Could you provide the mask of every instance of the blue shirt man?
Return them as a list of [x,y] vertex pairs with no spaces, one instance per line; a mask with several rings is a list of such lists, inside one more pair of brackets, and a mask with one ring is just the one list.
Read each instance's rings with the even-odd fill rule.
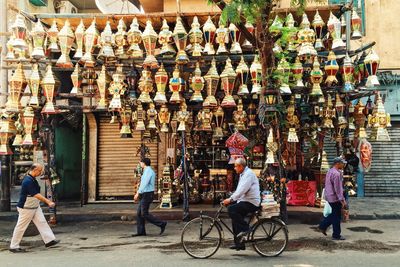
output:
[[154,192],[155,188],[155,178],[156,176],[154,170],[150,167],[152,166],[145,166],[144,169],[141,179],[140,185],[138,191],[139,194],[142,194],[148,192]]

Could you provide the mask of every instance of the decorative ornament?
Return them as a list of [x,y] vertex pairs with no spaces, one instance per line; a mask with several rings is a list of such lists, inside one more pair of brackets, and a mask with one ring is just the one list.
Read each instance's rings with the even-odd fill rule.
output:
[[147,69],[143,69],[141,77],[139,81],[139,85],[138,87],[140,91],[140,95],[138,99],[141,103],[151,103],[153,102],[150,96],[150,94],[153,90],[153,80],[151,76],[152,75],[151,71]]
[[362,21],[357,12],[356,8],[353,8],[351,20],[352,32],[351,39],[353,40],[357,40],[362,38],[361,28],[362,24]]
[[229,27],[229,34],[232,41],[232,43],[230,51],[231,54],[242,54],[242,49],[239,42],[240,41],[241,33],[237,27],[236,28],[235,24],[231,23]]
[[310,28],[310,23],[309,21],[306,13],[304,13],[302,17],[302,21],[300,25],[300,29],[298,33],[298,40],[300,43],[300,48],[298,54],[299,58],[303,61],[309,62],[309,63],[313,62],[314,57],[317,56],[317,52],[313,45],[315,41],[315,32],[311,29]]
[[112,80],[108,89],[109,93],[112,95],[112,99],[109,106],[109,109],[114,110],[118,110],[122,108],[121,97],[125,93],[127,85],[124,81],[125,79],[125,75],[123,71],[123,65],[121,64],[117,64],[115,73],[112,76]]
[[50,28],[47,32],[47,34],[49,38],[49,43],[48,50],[50,50],[50,52],[60,52],[60,49],[58,43],[58,36],[59,32],[58,28],[57,23],[54,19],[52,25]]
[[130,106],[129,105],[125,105],[124,107],[119,110],[120,120],[121,118],[121,124],[122,124],[120,132],[121,136],[121,138],[132,138],[131,124],[132,116],[132,111]]
[[107,21],[104,29],[100,36],[100,44],[101,48],[98,57],[98,59],[104,61],[104,63],[111,62],[115,60],[116,58],[113,48],[114,43],[113,39],[113,34],[111,28],[110,21]]
[[35,117],[32,107],[26,107],[24,112],[23,115],[23,124],[25,131],[25,135],[23,140],[22,145],[34,145],[33,139],[32,138],[33,128]]
[[175,49],[171,45],[173,33],[170,31],[169,26],[166,19],[163,19],[163,22],[161,30],[159,33],[158,38],[158,42],[162,45],[160,53],[161,55],[166,57],[175,55],[176,53]]
[[163,132],[168,133],[169,131],[168,122],[169,124],[171,114],[170,113],[166,104],[163,104],[158,114],[158,118],[161,125],[161,132]]
[[181,92],[184,91],[185,87],[185,81],[181,78],[180,77],[180,72],[177,64],[173,72],[173,76],[169,81],[169,87],[172,92],[172,95],[169,101],[169,102],[173,104],[177,104],[182,102],[183,98],[181,95]]
[[278,145],[274,137],[273,130],[271,127],[269,130],[269,134],[267,140],[267,149],[268,147],[267,158],[265,164],[272,164],[277,163],[277,161],[275,155],[278,149]]
[[233,117],[235,124],[235,129],[239,131],[241,131],[246,130],[247,116],[247,114],[243,107],[242,101],[240,98],[238,102],[237,108],[233,113]]
[[108,74],[107,73],[106,66],[104,65],[102,65],[102,69],[97,79],[96,80],[98,87],[100,98],[96,108],[98,110],[107,110],[108,106],[108,102],[107,97],[108,96],[107,91],[110,82],[110,78]]
[[179,123],[179,125],[177,131],[187,131],[187,123],[189,120],[191,114],[187,109],[186,103],[183,101],[180,106],[180,111],[177,112],[177,119]]
[[194,57],[198,57],[202,55],[203,50],[201,46],[201,44],[203,41],[203,34],[200,28],[200,24],[198,20],[197,16],[195,16],[191,25],[191,29],[189,33],[190,43],[191,41],[192,47],[192,56]]
[[220,106],[219,105],[217,109],[213,114],[213,115],[215,119],[215,123],[216,127],[214,128],[213,137],[215,139],[222,139],[224,136],[223,130],[222,126],[224,121],[224,113],[225,115],[223,108]]
[[88,68],[93,67],[96,63],[92,53],[93,53],[94,48],[96,47],[98,43],[99,33],[96,27],[96,23],[95,19],[94,19],[89,27],[86,29],[84,37],[85,54],[84,55],[80,60],[84,64],[85,68]]
[[343,65],[343,78],[345,82],[343,90],[345,92],[353,91],[354,89],[353,81],[354,75],[354,67],[353,63],[350,58],[348,54],[346,54]]
[[220,18],[218,30],[216,30],[216,41],[218,44],[218,48],[216,54],[227,54],[228,52],[226,48],[226,42],[227,44],[229,39],[228,36],[228,30],[223,23],[221,19]]
[[32,65],[32,69],[31,74],[29,80],[29,85],[31,92],[31,96],[29,102],[29,106],[38,107],[39,107],[40,102],[39,101],[39,97],[40,85],[41,79],[39,70],[37,62]]
[[8,100],[6,104],[6,111],[12,113],[18,113],[20,109],[20,100],[22,91],[24,90],[27,84],[27,83],[21,63],[18,63],[17,68],[13,74],[9,82],[9,89]]
[[137,109],[132,114],[132,120],[137,123],[136,124],[135,130],[140,131],[145,131],[146,129],[145,123],[144,123],[146,116],[146,111],[144,110],[142,105],[140,101],[138,101],[137,105]]
[[183,65],[189,62],[189,59],[185,51],[186,47],[187,39],[187,33],[182,23],[182,21],[181,17],[177,17],[176,22],[176,24],[173,32],[173,36],[178,52],[175,60],[177,64]]
[[46,66],[46,72],[41,84],[41,86],[43,90],[46,97],[46,103],[44,107],[41,112],[41,113],[50,114],[55,114],[56,112],[53,102],[54,98],[55,89],[57,82],[54,76],[51,65]]
[[280,75],[279,81],[280,83],[280,90],[281,94],[288,95],[289,95],[292,93],[290,88],[289,85],[289,79],[290,71],[291,71],[289,63],[286,60],[283,56],[279,63],[276,70]]
[[214,47],[213,44],[215,36],[216,31],[216,27],[212,21],[210,15],[203,27],[204,37],[206,44],[205,43],[204,53],[208,54],[209,55],[214,55],[215,53]]
[[35,59],[41,59],[45,57],[44,50],[44,43],[46,35],[46,33],[44,29],[40,20],[39,18],[38,20],[34,25],[33,30],[32,28],[31,34],[33,41],[33,46],[34,46],[32,54],[31,52],[31,57]]
[[[242,48],[245,50],[252,50],[253,48],[253,46],[246,38],[243,44],[242,43]],[[254,32],[254,28],[253,24],[250,23],[246,21],[246,22],[245,26],[248,31],[252,36]]]
[[127,53],[131,58],[143,58],[143,52],[139,45],[142,41],[142,32],[140,31],[138,21],[136,17],[132,20],[131,26],[130,24],[130,29],[127,34],[127,41],[129,45],[129,47]]
[[303,67],[301,62],[300,61],[299,57],[296,57],[296,60],[292,67],[292,72],[294,79],[295,77],[296,83],[296,87],[304,87],[304,84],[302,79],[303,77]]
[[250,72],[252,80],[252,88],[251,93],[254,94],[258,95],[261,94],[261,89],[262,71],[262,67],[260,61],[259,63],[259,58],[257,54],[256,54],[254,58],[254,60],[250,67]]
[[198,112],[197,118],[199,122],[200,126],[196,129],[199,131],[212,131],[211,123],[213,116],[213,114],[209,108],[205,108]]
[[168,75],[164,68],[163,64],[162,63],[160,68],[155,75],[155,81],[157,89],[157,90],[156,94],[154,98],[154,102],[157,104],[163,104],[167,103],[166,92],[165,94],[167,84],[168,82]]
[[[22,15],[18,13],[14,22],[11,27],[13,34],[14,37],[13,44],[14,49],[20,50],[22,54],[28,47],[27,42],[26,44],[27,32],[27,28],[25,23],[25,19]],[[4,8],[6,7],[1,7]]]
[[241,84],[239,88],[238,95],[248,95],[249,93],[248,86],[247,88],[247,83],[250,71],[248,66],[244,60],[243,56],[242,55],[241,60],[237,68],[236,69],[236,73],[239,77],[241,82]]
[[192,77],[191,81],[191,85],[194,92],[191,98],[190,97],[190,101],[195,102],[203,102],[202,90],[203,90],[205,84],[205,80],[204,79],[201,75],[201,71],[200,67],[199,62],[196,62],[196,66],[193,77]]
[[341,27],[342,25],[340,20],[331,12],[330,11],[330,16],[327,24],[329,32],[332,37],[333,41],[332,46],[332,50],[337,50],[342,49],[346,47],[346,44],[343,42],[341,34]]
[[368,73],[368,77],[367,79],[366,86],[369,87],[379,86],[380,84],[377,76],[376,76],[380,61],[379,56],[374,52],[376,51],[372,50],[370,52],[364,60],[365,67]]
[[256,105],[252,102],[251,102],[248,107],[248,109],[247,111],[249,120],[248,127],[253,128],[251,127],[256,127],[257,125],[256,119],[257,115],[257,110]]
[[159,67],[157,60],[154,55],[155,49],[156,44],[158,35],[157,34],[154,30],[152,24],[151,20],[147,20],[145,29],[143,33],[142,34],[142,39],[146,52],[146,57],[143,63],[143,67],[145,68],[149,67],[151,69],[158,69]]
[[338,79],[337,81],[336,75],[339,70],[339,66],[336,60],[336,56],[334,52],[332,51],[330,51],[328,57],[328,59],[326,63],[324,68],[327,75],[327,77],[325,81],[325,84],[329,87],[333,85],[337,85],[338,83]]
[[225,108],[236,107],[236,104],[234,99],[232,95],[235,83],[236,75],[236,74],[231,64],[231,62],[230,58],[228,58],[224,69],[220,76],[221,78],[222,87],[225,93],[225,96],[221,104],[222,107]]
[[324,104],[323,113],[323,121],[322,128],[333,129],[334,127],[332,119],[336,117],[336,112],[333,106],[332,99],[330,94],[328,94],[327,99]]
[[320,15],[318,10],[317,10],[313,20],[312,25],[313,26],[316,33],[315,49],[318,51],[325,49],[324,45],[322,41],[322,34],[323,28],[325,25],[325,23]]
[[158,129],[156,123],[156,121],[158,117],[158,113],[155,107],[154,103],[150,103],[149,106],[149,108],[146,113],[147,117],[148,124],[147,129],[152,130],[156,130]]
[[216,62],[214,58],[211,63],[211,66],[208,72],[204,77],[205,80],[207,85],[207,96],[204,102],[203,103],[203,107],[208,107],[210,108],[217,107],[218,103],[215,97],[215,94],[218,87],[220,77],[217,71],[216,66]]
[[70,24],[69,20],[66,20],[64,25],[63,27],[58,34],[58,38],[61,52],[61,57],[57,60],[56,65],[57,67],[66,68],[73,68],[73,65],[69,56],[69,53],[74,42],[75,36],[70,26]]
[[124,59],[128,58],[127,52],[126,49],[128,43],[127,42],[127,34],[126,30],[127,28],[123,18],[121,18],[118,23],[117,30],[113,37],[115,45],[117,46],[117,49],[115,51],[115,55],[119,58]]
[[371,134],[370,137],[371,140],[382,141],[390,141],[389,133],[388,132],[387,127],[391,127],[391,123],[390,114],[386,113],[382,99],[380,94],[379,91],[376,95],[376,104],[374,109],[372,113],[368,117],[368,127],[372,128]]
[[356,139],[357,138],[361,139],[363,138],[367,138],[367,134],[365,128],[366,117],[364,113],[365,105],[363,104],[361,99],[359,99],[354,109],[354,111],[353,115],[356,126],[356,130],[354,135]]
[[76,63],[74,71],[71,75],[71,79],[73,84],[73,87],[71,91],[70,90],[70,94],[81,95],[82,93],[81,85],[82,81],[82,77],[80,68],[79,63]]

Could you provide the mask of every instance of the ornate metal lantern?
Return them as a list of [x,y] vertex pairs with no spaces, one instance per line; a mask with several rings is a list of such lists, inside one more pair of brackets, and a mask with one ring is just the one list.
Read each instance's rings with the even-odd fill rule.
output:
[[52,25],[50,28],[47,32],[47,34],[49,38],[49,44],[48,49],[52,52],[59,52],[60,50],[58,43],[58,36],[59,32],[57,24],[55,20],[54,19]]
[[303,77],[303,67],[301,62],[300,61],[299,57],[296,57],[296,60],[292,67],[292,72],[294,79],[295,77],[296,83],[296,87],[304,87],[304,84],[302,79]]
[[388,131],[387,132],[387,127],[391,127],[390,118],[390,114],[386,113],[382,99],[379,92],[378,92],[376,96],[376,106],[373,111],[368,117],[368,127],[372,128],[371,134],[370,136],[371,140],[382,141],[390,141],[390,137]]
[[204,79],[201,75],[201,71],[200,67],[199,62],[196,62],[196,66],[193,77],[192,77],[191,81],[191,85],[194,92],[190,100],[190,101],[197,102],[203,102],[202,90],[203,90],[205,83]]
[[362,21],[357,12],[356,8],[354,8],[352,12],[351,24],[352,28],[352,34],[351,39],[356,40],[361,39],[362,37],[361,29],[362,23]]
[[15,112],[15,113],[19,112],[19,110],[20,106],[19,106],[21,94],[22,92],[25,88],[27,84],[27,82],[25,78],[24,72],[22,68],[22,64],[18,62],[17,68],[12,76],[10,81],[9,82],[9,91],[8,100],[6,104],[6,108],[7,112]]
[[143,63],[144,68],[148,67],[152,69],[156,69],[160,67],[159,66],[157,60],[154,55],[155,49],[156,44],[158,35],[157,34],[154,30],[152,24],[151,20],[147,20],[146,24],[146,28],[142,34],[142,39],[146,52],[146,57]]
[[166,104],[163,104],[158,114],[159,121],[161,125],[161,132],[165,132],[165,133],[169,132],[168,122],[169,124],[171,114],[170,113]]
[[150,103],[149,106],[149,108],[146,113],[147,117],[148,125],[147,124],[147,129],[152,130],[156,130],[158,129],[156,123],[156,121],[158,117],[158,113],[155,107],[154,103]]
[[301,43],[300,48],[298,54],[301,60],[306,61],[311,63],[313,60],[316,55],[317,57],[317,52],[313,45],[315,40],[315,32],[311,29],[310,28],[310,23],[309,21],[306,13],[304,13],[302,19],[302,23],[301,21],[300,28],[301,28],[298,33],[298,41]]
[[35,117],[32,107],[26,107],[23,116],[23,125],[25,130],[25,134],[24,139],[22,145],[32,145],[34,144],[32,138],[33,127],[34,123]]
[[170,103],[175,104],[181,103],[183,98],[182,99],[181,93],[185,88],[185,81],[180,76],[180,72],[178,66],[177,64],[173,72],[173,76],[169,81],[169,87],[172,92],[172,95],[169,101]]
[[228,52],[226,48],[226,44],[229,39],[228,36],[228,30],[222,22],[222,21],[220,18],[218,30],[217,28],[216,32],[216,42],[219,44],[216,54],[227,54]]
[[151,75],[152,75],[150,70],[144,69],[143,68],[142,75],[139,81],[139,85],[140,95],[138,99],[142,103],[151,103],[153,102],[150,96],[150,94],[153,90],[153,81]]
[[119,113],[121,121],[122,127],[121,125],[120,135],[121,133],[121,138],[132,138],[131,124],[132,116],[132,111],[130,106],[129,105],[125,105],[125,107],[120,110]]
[[249,89],[248,91],[247,83],[250,71],[248,66],[245,62],[243,57],[242,55],[241,60],[236,70],[236,74],[239,76],[241,83],[238,93],[238,95],[245,95],[249,94]]
[[194,57],[200,57],[203,51],[201,44],[203,41],[203,34],[200,28],[200,24],[198,20],[197,16],[195,16],[191,25],[191,29],[189,33],[190,43],[191,41],[192,47],[192,56]]
[[185,51],[187,42],[187,33],[182,23],[182,19],[179,17],[177,17],[176,24],[173,32],[173,36],[178,52],[175,60],[177,64],[185,64],[189,62],[189,59]]
[[240,41],[241,33],[235,25],[236,24],[231,23],[229,27],[229,34],[232,41],[232,43],[230,51],[231,54],[240,54],[242,53],[242,49],[239,42]]
[[364,60],[365,67],[368,73],[368,77],[367,79],[366,86],[369,87],[379,86],[380,84],[377,76],[376,76],[380,61],[379,56],[374,52],[376,51],[372,50],[370,52]]
[[198,125],[197,130],[200,131],[212,131],[211,120],[212,122],[213,115],[212,111],[208,108],[203,108],[205,109],[200,110],[198,114],[197,113]]
[[325,49],[325,48],[322,41],[322,32],[323,28],[325,25],[325,23],[317,10],[313,20],[312,25],[313,26],[316,33],[315,49],[318,51]]
[[131,26],[130,24],[130,29],[127,34],[127,39],[129,46],[127,53],[132,58],[142,58],[143,56],[143,52],[139,45],[142,41],[142,32],[140,31],[138,21],[136,17],[132,20]]
[[266,95],[265,100],[267,105],[266,110],[266,111],[271,112],[275,112],[277,111],[276,107],[277,99],[277,92],[273,89],[267,89],[266,91]]
[[272,127],[269,130],[269,134],[267,140],[267,149],[268,147],[267,158],[265,164],[272,164],[277,163],[276,157],[275,156],[278,149],[278,145],[276,141],[275,140]]
[[74,71],[71,75],[71,79],[73,84],[73,87],[71,91],[69,92],[72,94],[81,95],[82,93],[81,85],[82,81],[82,77],[80,68],[79,63],[76,63]]
[[171,44],[173,35],[169,28],[169,26],[166,19],[164,19],[163,22],[161,30],[159,33],[158,38],[158,42],[162,45],[161,49],[160,54],[167,57],[167,56],[174,55],[177,53]]
[[345,104],[343,103],[339,94],[336,94],[335,103],[335,107],[337,114],[337,123],[338,127],[337,132],[337,138],[338,142],[342,138],[344,133],[344,129],[347,127],[348,123],[344,115],[345,113]]
[[136,90],[139,78],[139,74],[136,68],[132,65],[130,70],[128,74],[126,75],[126,79],[128,86],[128,100],[130,105],[133,105],[135,100],[137,100]]
[[75,37],[77,48],[76,46],[76,51],[73,57],[75,59],[79,59],[83,57],[83,43],[85,31],[85,27],[82,19],[81,18],[80,22],[75,31]]
[[323,73],[321,69],[320,70],[320,65],[317,57],[314,58],[313,69],[310,74],[310,78],[312,85],[313,83],[311,94],[310,92],[310,96],[319,96],[323,95],[320,85],[322,82],[323,77]]
[[40,83],[41,79],[37,63],[36,63],[32,65],[32,69],[31,74],[29,80],[29,86],[31,91],[31,95],[29,103],[30,106],[38,107],[39,105],[39,97]]
[[213,138],[216,139],[220,139],[224,137],[223,128],[222,128],[224,121],[224,112],[222,107],[220,106],[219,105],[217,109],[213,114],[213,115],[215,119],[215,123],[216,127],[214,129]]
[[239,131],[244,130],[246,130],[247,116],[247,114],[243,107],[242,101],[240,98],[238,102],[237,108],[233,113],[233,117],[235,124],[235,129]]
[[187,131],[187,122],[189,121],[191,113],[188,110],[187,112],[187,107],[185,102],[183,101],[180,106],[180,111],[177,112],[177,119],[179,123],[179,125],[177,131]]
[[258,55],[255,55],[254,60],[250,67],[250,72],[252,80],[252,88],[251,93],[254,94],[259,95],[261,92],[261,87],[262,71],[262,67],[260,61],[259,63],[259,59]]
[[56,112],[53,102],[54,98],[54,95],[56,87],[57,82],[53,74],[52,68],[49,64],[46,69],[46,72],[44,78],[43,78],[41,86],[44,91],[44,95],[46,96],[46,103],[41,113],[50,114],[55,114]]
[[220,77],[221,77],[221,81],[222,87],[225,93],[225,96],[221,104],[221,106],[225,108],[236,107],[236,104],[234,99],[232,95],[235,83],[236,75],[236,74],[231,64],[231,61],[229,57],[226,62],[225,68],[221,74]]
[[367,134],[365,128],[366,117],[364,113],[365,105],[363,104],[361,99],[359,99],[357,105],[356,103],[355,109],[353,114],[356,126],[355,137],[360,139],[363,138],[367,138]]
[[346,46],[342,39],[341,32],[341,27],[342,25],[340,20],[331,12],[330,11],[330,16],[327,24],[329,32],[333,39],[332,48],[332,50],[342,49]]
[[85,67],[94,67],[95,63],[96,63],[92,54],[94,49],[98,42],[99,33],[96,27],[96,23],[95,19],[94,19],[88,29],[86,29],[84,37],[85,53],[81,60],[85,65]]
[[283,56],[279,63],[276,70],[280,75],[279,81],[280,83],[280,90],[281,94],[289,95],[292,93],[288,83],[289,83],[289,79],[290,71],[291,71],[289,63],[286,60]]
[[0,129],[0,155],[11,155],[13,154],[9,146],[9,140],[16,132],[15,124],[14,123],[13,117],[10,113],[4,112],[1,116],[1,121],[2,119],[1,125],[2,125]]
[[33,41],[33,47],[34,45],[33,51],[31,55],[32,58],[36,59],[40,59],[45,57],[44,51],[44,47],[43,49],[46,33],[44,29],[40,20],[39,18],[32,30],[31,33]]
[[332,103],[332,99],[330,94],[328,94],[327,99],[324,104],[323,113],[323,123],[322,128],[326,128],[330,129],[334,128],[333,122],[332,119],[336,117],[336,112],[334,108]]
[[102,65],[102,69],[96,81],[97,82],[100,98],[96,108],[98,110],[107,110],[108,106],[107,93],[107,91],[110,81],[109,75],[107,73],[106,66],[104,65]]
[[127,38],[126,25],[122,17],[118,22],[117,31],[114,35],[114,40],[115,44],[117,47],[115,54],[118,58],[126,58],[128,57],[126,51],[127,42]]
[[257,114],[257,110],[256,105],[252,102],[251,102],[248,107],[247,113],[248,113],[249,120],[248,127],[256,127],[257,125],[256,120]]
[[[242,48],[245,50],[251,50],[253,47],[253,45],[246,39],[242,45]],[[246,22],[245,26],[249,33],[252,34],[253,34],[254,30],[254,28],[253,24],[252,24],[248,22]]]
[[61,51],[61,55],[59,59],[57,60],[56,65],[57,67],[68,68],[72,68],[73,66],[69,56],[69,53],[74,42],[75,36],[70,26],[70,24],[69,20],[66,20],[64,25],[63,27],[58,34],[58,38],[60,46]]
[[125,79],[125,75],[123,71],[123,65],[121,64],[117,64],[115,73],[112,76],[112,80],[108,89],[109,93],[112,95],[112,99],[110,104],[109,107],[111,110],[118,110],[122,108],[121,97],[125,93],[127,85],[124,81]]
[[165,70],[163,65],[162,63],[160,68],[155,75],[155,81],[157,89],[157,90],[156,94],[154,98],[154,102],[157,104],[163,104],[167,103],[167,100],[165,92],[168,81],[168,74]]
[[218,87],[219,81],[220,78],[216,68],[216,62],[214,58],[211,63],[211,66],[208,72],[204,77],[205,80],[207,85],[207,96],[204,102],[203,103],[203,107],[211,107],[209,108],[217,107],[218,103],[215,97],[215,94]]
[[[16,14],[16,19],[12,26],[11,26],[14,38],[15,38],[13,42],[14,49],[16,48],[22,51],[24,51],[28,48],[27,44],[25,40],[26,39],[27,29],[24,17],[20,14]],[[6,7],[1,7],[4,8]]]
[[214,55],[215,53],[214,47],[213,44],[215,36],[216,31],[216,27],[212,21],[210,15],[203,27],[204,37],[206,44],[205,43],[204,53],[208,54],[209,55]]
[[100,51],[98,55],[98,59],[102,60],[105,63],[116,60],[116,56],[114,55],[113,44],[114,46],[113,35],[111,28],[110,21],[107,21],[104,29],[100,36],[100,43],[101,47]]
[[334,52],[332,51],[330,51],[328,57],[328,59],[326,63],[324,68],[327,75],[325,82],[327,86],[331,86],[335,84],[338,84],[338,79],[337,81],[336,75],[339,70],[339,66],[336,60],[336,56]]
[[142,105],[140,101],[138,101],[137,108],[132,114],[132,118],[136,123],[135,131],[136,130],[141,131],[145,131],[146,129],[144,121],[146,117],[146,111],[144,110]]
[[350,58],[348,54],[346,54],[343,65],[343,77],[345,82],[344,86],[343,91],[346,92],[354,90],[353,80],[354,76],[354,67],[353,63]]

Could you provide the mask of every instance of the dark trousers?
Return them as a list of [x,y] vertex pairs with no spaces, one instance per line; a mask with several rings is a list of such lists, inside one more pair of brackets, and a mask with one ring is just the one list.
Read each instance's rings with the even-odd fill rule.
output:
[[341,212],[342,206],[341,202],[335,202],[333,203],[329,203],[332,209],[332,213],[323,219],[319,226],[319,228],[325,230],[331,225],[333,226],[333,232],[332,237],[335,238],[340,238],[341,234],[341,225],[340,227],[341,219]]
[[149,213],[149,207],[153,200],[154,192],[146,192],[142,194],[141,193],[139,204],[137,211],[137,234],[142,235],[146,235],[145,225],[145,221],[147,221],[159,227],[163,226],[166,223],[158,219]]
[[248,222],[245,221],[245,217],[250,213],[252,213],[258,210],[258,207],[248,202],[240,202],[230,205],[228,208],[228,213],[230,217],[232,220],[232,225],[234,236],[235,244],[239,245],[239,241],[236,237],[240,232],[244,232],[249,230],[249,226]]

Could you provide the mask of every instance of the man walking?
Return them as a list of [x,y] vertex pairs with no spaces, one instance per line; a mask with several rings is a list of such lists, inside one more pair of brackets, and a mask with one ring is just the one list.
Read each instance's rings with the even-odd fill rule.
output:
[[328,202],[332,209],[332,213],[323,219],[319,226],[319,230],[325,235],[327,235],[326,232],[327,228],[331,225],[333,226],[332,240],[346,240],[341,234],[341,209],[346,206],[346,202],[344,198],[343,189],[343,176],[342,172],[347,162],[341,157],[338,157],[333,160],[333,166],[328,172],[326,176],[325,183],[325,198],[327,202]]
[[155,173],[151,166],[151,162],[149,158],[144,158],[140,163],[143,170],[143,174],[142,174],[139,188],[137,192],[134,197],[135,202],[139,199],[139,205],[137,211],[137,233],[132,235],[133,237],[146,235],[145,224],[145,220],[161,228],[160,235],[164,233],[167,223],[160,220],[149,213],[149,207],[153,200],[154,193],[155,187]]
[[46,247],[54,246],[60,242],[56,239],[44,216],[40,205],[40,201],[44,202],[50,207],[54,207],[55,203],[47,199],[40,194],[40,187],[35,177],[42,175],[44,167],[40,164],[33,164],[30,168],[29,173],[24,178],[22,184],[19,201],[17,205],[17,209],[19,214],[17,223],[14,230],[9,250],[14,253],[25,252],[25,250],[20,247],[20,243],[25,232],[30,222],[33,221],[40,233]]

